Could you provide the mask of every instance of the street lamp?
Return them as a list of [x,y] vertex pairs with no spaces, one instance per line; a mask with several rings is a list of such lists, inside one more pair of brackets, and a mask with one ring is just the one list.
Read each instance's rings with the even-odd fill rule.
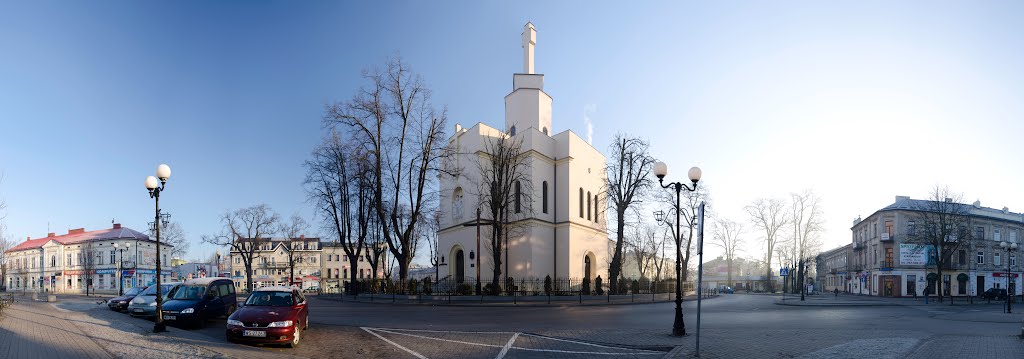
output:
[[[697,190],[697,184],[702,174],[700,168],[692,167],[687,174],[692,183],[692,187],[686,185],[680,182],[674,182],[666,184],[663,181],[668,172],[667,164],[663,162],[657,162],[654,166],[654,173],[663,188],[671,188],[675,190],[676,194],[676,203],[675,207],[676,215],[676,229],[675,234],[676,254],[676,288],[675,313],[672,336],[686,336],[681,304],[682,304],[681,281],[681,243],[680,220],[680,203],[681,191],[685,189],[691,192]],[[664,213],[655,216],[660,224],[664,220]]]
[[119,248],[118,243],[114,243],[113,246],[118,252],[119,257],[118,264],[118,271],[119,285],[118,283],[119,291],[119,296],[123,296],[123,271],[122,267],[123,261],[123,251],[128,250],[132,244],[128,243],[123,243],[124,248]]
[[160,164],[156,171],[156,177],[150,175],[146,178],[144,183],[151,197],[155,199],[155,211],[156,255],[156,263],[155,267],[156,273],[156,316],[153,332],[166,332],[166,327],[163,321],[162,310],[161,276],[160,229],[159,223],[161,216],[159,205],[159,199],[160,193],[164,190],[166,181],[170,177],[171,173],[170,167],[165,164]]
[[1007,292],[1008,290],[1007,299],[1007,313],[1012,313],[1012,304],[1011,300],[1015,293],[1015,286],[1010,285],[1013,280],[1010,271],[1010,253],[1016,251],[1018,247],[1017,243],[1008,243],[1004,241],[999,244],[1001,248],[1007,251]]

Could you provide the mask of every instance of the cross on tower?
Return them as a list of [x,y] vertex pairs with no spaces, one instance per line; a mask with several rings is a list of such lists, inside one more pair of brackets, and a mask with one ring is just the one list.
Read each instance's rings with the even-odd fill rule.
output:
[[529,22],[524,26],[524,30],[522,34],[522,45],[524,53],[524,73],[529,74],[534,74],[534,49],[536,42],[536,31],[534,25]]

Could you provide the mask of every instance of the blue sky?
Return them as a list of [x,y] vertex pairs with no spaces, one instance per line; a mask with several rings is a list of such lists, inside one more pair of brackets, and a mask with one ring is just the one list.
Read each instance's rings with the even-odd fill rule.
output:
[[[727,4],[547,2],[365,2],[106,2],[5,2],[0,5],[0,170],[5,174],[0,193],[7,202],[10,236],[20,240],[75,228],[106,228],[112,219],[139,230],[152,218],[152,202],[141,184],[160,162],[170,164],[174,172],[161,203],[194,239],[192,257],[206,256],[215,249],[197,243],[200,235],[219,232],[218,216],[226,210],[265,202],[284,216],[296,213],[312,218],[302,187],[303,162],[322,134],[320,119],[324,103],[349,98],[361,84],[360,72],[399,52],[432,87],[436,104],[448,106],[450,122],[503,124],[503,98],[511,89],[511,74],[521,70],[520,31],[529,20],[539,29],[535,63],[554,99],[553,131],[572,130],[586,137],[589,118],[594,146],[604,150],[613,134],[622,131],[651,140],[653,153],[670,164],[670,177],[682,178],[690,165],[701,165],[718,214],[746,223],[742,207],[757,198],[813,188],[823,197],[828,220],[827,247],[848,243],[850,221],[891,203],[896,194],[924,198],[932,185],[943,184],[986,206],[1024,211],[1024,197],[1016,180],[1024,177],[1020,141],[1024,133],[1024,41],[1024,3],[1008,1],[972,2],[871,2],[814,4],[779,2],[731,2]],[[757,255],[757,234],[748,230],[749,255]]]

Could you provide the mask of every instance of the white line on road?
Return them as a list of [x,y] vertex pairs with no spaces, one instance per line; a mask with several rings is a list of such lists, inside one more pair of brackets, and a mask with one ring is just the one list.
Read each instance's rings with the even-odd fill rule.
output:
[[391,334],[409,336],[423,339],[434,340],[456,343],[461,344],[480,346],[498,348],[502,347],[498,345],[470,342],[462,341],[447,339],[431,337],[424,336],[406,333],[396,332],[388,330],[378,328],[374,330]]
[[507,353],[509,349],[513,344],[520,334],[521,333],[515,333],[505,345],[502,349],[498,354],[495,359],[502,359]]
[[572,343],[589,346],[611,349],[626,350],[631,350],[648,352],[657,353],[664,353],[662,352],[653,351],[641,349],[628,348],[609,346],[591,343],[551,337],[533,334],[524,333],[524,335],[545,339]]
[[385,341],[386,342],[391,344],[411,354],[420,359],[428,359],[428,358],[418,353],[396,343],[383,337],[383,336],[377,334],[365,327],[360,329],[362,329],[367,332]]

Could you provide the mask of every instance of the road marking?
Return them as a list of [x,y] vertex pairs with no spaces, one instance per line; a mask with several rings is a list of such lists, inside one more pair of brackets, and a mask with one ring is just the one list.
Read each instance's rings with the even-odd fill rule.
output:
[[502,349],[498,354],[495,359],[502,359],[507,353],[509,349],[518,337],[520,333],[515,333],[505,345]]
[[396,343],[383,337],[364,327],[362,329],[367,332],[407,352],[420,359],[430,359],[418,353]]
[[[424,356],[379,335],[374,331],[423,339],[493,348],[502,348],[495,359],[503,359],[509,350],[517,350],[537,352],[572,354],[603,355],[664,355],[664,352],[602,345],[591,343],[517,332],[472,332],[404,329],[391,329],[367,327],[360,328],[387,342],[421,359],[429,359]],[[634,351],[632,352],[613,352],[581,351],[550,349],[538,349],[512,346],[519,335],[529,336],[544,339],[609,349]],[[512,337],[504,346],[432,337],[408,333],[403,333],[398,331],[407,331],[452,334],[500,334],[513,333]]]

